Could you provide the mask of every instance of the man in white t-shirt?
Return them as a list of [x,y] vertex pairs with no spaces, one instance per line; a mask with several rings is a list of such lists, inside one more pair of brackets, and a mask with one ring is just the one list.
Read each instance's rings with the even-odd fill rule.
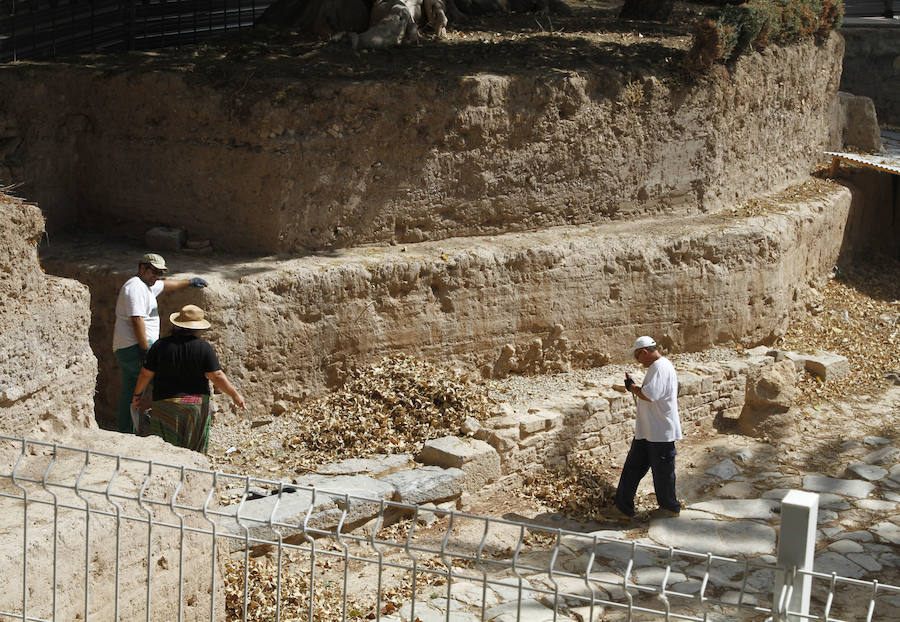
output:
[[616,493],[614,514],[620,518],[632,518],[635,512],[634,499],[640,480],[651,470],[656,498],[659,507],[650,514],[654,518],[666,518],[679,516],[681,505],[676,496],[675,458],[676,454],[675,441],[683,439],[677,404],[678,383],[676,372],[671,362],[660,353],[654,340],[646,335],[636,340],[632,349],[632,356],[647,369],[642,385],[638,385],[626,375],[626,389],[635,396],[636,410],[635,434],[622,471]]
[[168,270],[163,257],[154,253],[146,253],[139,261],[137,274],[129,279],[120,289],[115,309],[116,317],[113,339],[113,350],[122,371],[122,389],[117,411],[117,426],[119,432],[134,433],[130,409],[138,376],[144,356],[152,343],[159,338],[160,320],[156,298],[162,292],[182,289],[188,286],[207,287],[206,281],[201,278],[163,280],[159,278]]

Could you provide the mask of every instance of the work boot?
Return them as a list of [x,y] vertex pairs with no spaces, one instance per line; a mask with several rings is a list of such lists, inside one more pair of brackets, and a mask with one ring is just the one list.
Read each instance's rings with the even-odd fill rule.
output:
[[665,508],[660,507],[652,511],[651,511],[649,515],[651,519],[668,518],[674,518],[680,516],[680,509],[676,510],[672,510]]
[[633,520],[635,516],[626,514],[620,510],[617,506],[614,505],[604,510],[602,515],[605,519],[621,523],[626,523]]

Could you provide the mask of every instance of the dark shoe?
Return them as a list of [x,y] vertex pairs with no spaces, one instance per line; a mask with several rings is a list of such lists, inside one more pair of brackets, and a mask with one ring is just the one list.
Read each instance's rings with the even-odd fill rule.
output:
[[661,507],[651,511],[649,515],[651,519],[670,518],[675,518],[680,516],[680,510],[671,510]]
[[620,510],[617,506],[613,506],[603,511],[603,517],[608,520],[624,523],[631,522],[635,516],[626,514]]

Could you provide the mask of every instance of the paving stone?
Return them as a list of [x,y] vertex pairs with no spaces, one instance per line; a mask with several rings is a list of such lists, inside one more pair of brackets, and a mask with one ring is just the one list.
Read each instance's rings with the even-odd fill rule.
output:
[[407,468],[413,464],[411,454],[398,454],[394,455],[381,455],[370,458],[351,458],[319,466],[315,469],[318,474],[329,475],[353,475],[360,474],[376,476]]
[[[531,581],[535,586],[539,586],[551,591],[558,589],[560,596],[560,606],[570,607],[589,604],[592,597],[592,591],[585,583],[584,578],[561,576],[555,576],[556,585],[552,582],[545,572],[541,577],[533,577]],[[594,600],[608,600],[610,595],[600,586],[593,582],[593,596]],[[552,608],[554,596],[551,594],[538,596],[537,599]]]
[[754,454],[749,448],[745,448],[740,450],[734,454],[734,460],[743,463],[747,463],[751,461]]
[[843,531],[842,527],[826,527],[820,530],[825,536],[830,538]]
[[759,569],[752,572],[748,575],[745,590],[757,593],[772,593],[774,588],[775,578],[775,570],[763,569]]
[[867,573],[863,567],[850,560],[844,556],[834,552],[826,552],[816,556],[814,563],[814,571],[829,574],[833,572],[839,576],[858,579],[864,577]]
[[878,559],[883,565],[888,567],[895,568],[900,567],[900,555],[891,552],[879,555]]
[[[662,582],[665,577],[666,569],[661,566],[646,567],[638,568],[632,572],[633,581],[638,584],[648,586],[661,586]],[[687,577],[684,573],[676,571],[670,571],[666,585],[667,588],[674,584],[686,581]]]
[[393,500],[413,505],[429,502],[438,502],[457,497],[461,494],[466,475],[461,469],[455,468],[446,469],[435,466],[424,466],[419,468],[401,471],[384,476],[380,481],[390,484],[395,490]]
[[896,503],[900,503],[900,494],[893,492],[887,491],[883,493],[883,497],[884,496],[886,500],[892,501]]
[[606,616],[606,608],[600,605],[595,604],[593,608],[589,606],[573,607],[569,609],[569,613],[581,622],[602,622],[607,619]]
[[848,553],[846,556],[852,561],[870,572],[879,572],[883,567],[873,556],[862,553]]
[[530,598],[521,600],[521,609],[517,602],[513,601],[502,604],[485,611],[485,619],[494,622],[546,622],[552,622],[556,620],[560,622],[572,622],[572,618],[561,614],[554,615],[554,611],[534,599]]
[[877,512],[895,511],[897,508],[897,504],[891,501],[868,499],[865,499],[854,502],[861,509]]
[[[519,596],[519,580],[515,578],[507,578],[501,583],[493,583],[489,584],[489,588],[496,592],[502,602],[516,600]],[[521,594],[523,598],[527,598],[532,592],[532,584],[526,579],[521,579]]]
[[886,438],[874,436],[865,436],[862,441],[866,445],[873,446],[877,446],[887,444],[891,442],[891,440]]
[[887,446],[867,454],[863,459],[866,464],[875,465],[885,465],[890,466],[900,461],[900,448],[892,446]]
[[893,523],[885,521],[878,524],[871,528],[872,532],[881,539],[888,541],[896,545],[900,545],[900,527]]
[[869,481],[876,481],[882,479],[888,474],[887,470],[879,466],[867,464],[861,464],[858,463],[849,465],[847,470],[853,475],[857,476]]
[[729,479],[740,473],[740,471],[731,459],[726,458],[713,467],[706,470],[706,473],[722,479]]
[[605,560],[611,560],[624,565],[634,556],[634,566],[644,566],[655,564],[657,560],[657,556],[643,547],[635,547],[633,552],[631,544],[624,542],[614,542],[612,543],[599,543],[595,550],[595,554],[597,563],[603,564]]
[[851,369],[847,358],[843,356],[820,350],[811,355],[809,354],[805,355],[805,369],[810,373],[816,376],[826,382],[835,378],[843,376],[849,373]]
[[803,488],[810,491],[831,493],[858,498],[863,498],[868,496],[874,487],[871,483],[858,480],[851,480],[839,479],[815,475],[808,475],[803,477]]
[[835,512],[830,510],[824,510],[820,509],[818,515],[817,520],[817,524],[822,524],[832,522],[838,519],[839,515]]
[[[417,600],[414,612],[415,618],[412,618],[412,608],[411,604],[407,603],[401,606],[399,612],[401,619],[405,622],[410,622],[414,619],[423,622],[446,622],[446,612],[430,606],[429,601],[421,600]],[[461,611],[451,612],[450,619],[454,622],[477,622],[480,618],[474,614]]]
[[888,478],[897,482],[900,482],[900,464],[891,467],[888,472]]
[[863,546],[857,542],[850,539],[841,539],[829,544],[827,548],[831,551],[842,554],[853,553],[862,553],[864,550]]
[[854,531],[852,532],[845,532],[841,533],[841,539],[850,540],[861,542],[870,542],[874,541],[874,536],[870,532],[866,531]]
[[764,478],[783,477],[784,475],[783,473],[776,471],[765,471],[767,472],[762,472],[758,474],[757,478],[761,479]]
[[665,546],[674,546],[681,549],[709,552],[722,556],[755,555],[775,552],[775,531],[771,527],[754,522],[741,520],[733,521],[719,521],[708,519],[697,519],[686,516],[683,511],[681,517],[651,522],[649,536],[656,542]]
[[722,599],[725,603],[736,604],[740,601],[742,604],[754,606],[759,604],[759,600],[754,595],[744,592],[742,597],[740,591],[728,591],[723,594]]
[[780,507],[781,502],[773,499],[732,499],[730,500],[717,500],[702,502],[690,505],[689,509],[697,510],[734,518],[749,519],[759,519],[768,520],[775,514],[775,510]]
[[756,496],[757,492],[756,487],[748,482],[730,481],[721,485],[717,491],[718,496],[737,499],[744,499]]
[[[839,511],[848,509],[852,507],[849,501],[845,498],[839,495],[819,492],[819,509],[824,509],[837,510]],[[776,499],[780,501],[791,490],[784,488],[777,488],[762,493],[760,497],[764,499]]]
[[699,591],[702,584],[700,580],[689,580],[672,585],[670,589],[677,592],[687,594],[695,594]]

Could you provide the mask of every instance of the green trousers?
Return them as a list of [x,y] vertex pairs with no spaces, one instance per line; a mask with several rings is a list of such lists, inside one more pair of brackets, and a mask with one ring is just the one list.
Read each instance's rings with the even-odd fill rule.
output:
[[119,363],[122,375],[121,392],[117,410],[117,427],[119,432],[126,433],[134,433],[130,411],[130,407],[135,390],[137,380],[142,364],[140,347],[136,344],[130,347],[118,349],[114,353]]

